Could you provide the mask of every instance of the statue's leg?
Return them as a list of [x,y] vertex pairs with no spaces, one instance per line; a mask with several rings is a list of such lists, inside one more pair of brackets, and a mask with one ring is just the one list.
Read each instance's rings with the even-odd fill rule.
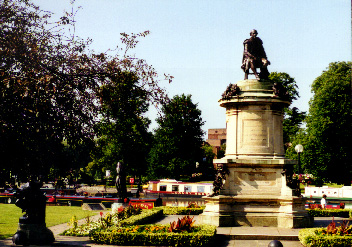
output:
[[247,69],[245,72],[244,80],[247,80],[248,78],[249,71]]
[[258,74],[257,73],[256,68],[252,62],[251,64],[251,68],[257,80],[260,80],[260,78]]

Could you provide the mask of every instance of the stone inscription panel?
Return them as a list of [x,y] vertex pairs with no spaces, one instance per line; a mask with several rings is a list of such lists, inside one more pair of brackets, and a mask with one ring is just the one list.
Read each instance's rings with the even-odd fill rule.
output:
[[249,119],[247,120],[243,120],[243,130],[242,135],[243,145],[248,146],[259,146],[263,147],[263,146],[267,147],[268,145],[268,128],[263,122],[263,120]]
[[239,185],[252,186],[275,186],[276,184],[276,173],[274,172],[236,172],[235,175],[235,184]]

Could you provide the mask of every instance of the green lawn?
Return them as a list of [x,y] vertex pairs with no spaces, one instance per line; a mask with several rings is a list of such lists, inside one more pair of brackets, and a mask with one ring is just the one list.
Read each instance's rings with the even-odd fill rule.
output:
[[[46,206],[46,223],[47,227],[57,225],[63,223],[69,222],[74,214],[79,219],[85,218],[85,217],[94,215],[98,212],[86,211],[82,210],[81,207],[77,207],[71,206],[73,207],[61,206]],[[0,239],[4,239],[12,236],[16,231],[18,227],[18,222],[19,218],[23,215],[20,208],[19,208],[13,204],[0,204]]]

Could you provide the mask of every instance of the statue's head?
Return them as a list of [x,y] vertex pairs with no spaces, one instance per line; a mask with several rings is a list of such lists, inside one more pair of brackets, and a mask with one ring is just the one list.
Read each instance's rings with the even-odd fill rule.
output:
[[253,29],[252,31],[251,29],[250,36],[252,37],[256,37],[258,34],[257,30]]

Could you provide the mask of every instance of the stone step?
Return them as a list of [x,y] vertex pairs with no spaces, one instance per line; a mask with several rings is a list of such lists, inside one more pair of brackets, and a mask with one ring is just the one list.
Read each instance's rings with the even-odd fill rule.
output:
[[[217,227],[217,234],[221,239],[232,240],[273,240],[298,241],[298,233],[300,229],[281,228],[273,227],[250,227],[241,226],[237,227]],[[183,217],[183,215],[169,215],[160,220],[154,223],[161,224],[168,224],[178,219]],[[199,216],[195,214],[194,218],[196,222],[199,222]]]
[[298,233],[300,229],[291,229],[271,227],[217,227],[217,234],[220,238],[224,238],[230,240],[273,240],[298,241]]
[[[217,243],[216,247],[268,247],[272,240],[225,240],[225,241]],[[280,240],[280,241],[284,247],[303,247],[303,245],[298,241],[290,241]]]

